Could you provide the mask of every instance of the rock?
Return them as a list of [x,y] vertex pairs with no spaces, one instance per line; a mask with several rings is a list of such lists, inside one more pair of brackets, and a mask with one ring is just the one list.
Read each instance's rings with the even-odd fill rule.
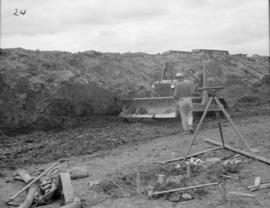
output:
[[148,185],[146,188],[146,191],[149,198],[151,198],[154,191],[154,187],[152,185]]
[[241,163],[242,163],[242,161],[240,157],[240,155],[236,154],[238,155],[236,155],[232,158],[224,161],[223,164],[227,169],[227,171],[228,169],[230,173],[234,173],[238,171]]
[[72,180],[80,179],[81,178],[85,178],[89,176],[89,171],[87,167],[83,166],[77,166],[79,167],[74,167],[69,170],[70,175]]
[[183,193],[182,196],[183,199],[186,200],[191,200],[192,198],[192,196],[191,195],[187,193]]
[[175,167],[176,169],[180,169],[181,167],[181,165],[180,164],[176,164]]
[[217,157],[210,157],[212,158],[208,158],[205,160],[205,164],[207,167],[212,165],[216,163],[221,161],[221,159]]
[[73,201],[73,202],[66,204],[60,207],[63,208],[81,208],[81,199],[79,197],[75,197]]
[[168,200],[172,202],[176,202],[180,201],[181,197],[179,193],[171,193],[168,198]]
[[96,181],[88,181],[89,188],[92,188],[99,184],[99,181],[95,180]]
[[183,176],[181,175],[177,175],[179,176],[169,176],[166,180],[167,185],[169,183],[181,184],[180,183],[182,182],[183,178]]
[[259,96],[249,95],[245,95],[241,97],[236,101],[239,103],[245,105],[243,104],[248,105],[258,105],[260,103],[260,99]]
[[162,174],[158,174],[158,182],[160,185],[164,185],[164,184],[166,180],[166,175]]
[[200,166],[204,164],[204,160],[203,162],[201,159],[193,157],[191,157],[186,163],[186,164],[190,164],[196,166]]

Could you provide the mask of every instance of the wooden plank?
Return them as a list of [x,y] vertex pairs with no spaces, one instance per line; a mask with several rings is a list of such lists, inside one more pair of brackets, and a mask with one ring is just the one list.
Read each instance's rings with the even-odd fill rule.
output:
[[74,201],[74,191],[72,186],[70,174],[67,172],[62,172],[59,174],[62,186],[62,192],[64,196],[64,203],[66,204],[70,203]]
[[264,183],[266,184],[261,184],[258,186],[248,186],[248,188],[250,191],[254,191],[263,189],[270,188],[270,183]]
[[[204,153],[217,150],[223,148],[221,147],[217,147],[213,148],[204,150],[188,155],[187,158],[191,158],[192,157],[197,156]],[[164,164],[174,162],[181,160],[185,159],[184,158],[184,156],[183,156],[173,159],[165,161],[156,161],[156,163]]]
[[[246,151],[234,148],[232,146],[225,144],[225,148],[234,152],[239,153],[248,157],[250,157],[257,160],[261,161],[265,163],[270,164],[270,159],[260,156],[247,152]],[[222,144],[219,142],[206,138],[205,141],[212,144],[217,145],[222,147]]]
[[30,187],[26,197],[24,201],[18,208],[30,208],[34,200],[34,198],[36,195],[36,193],[38,189],[37,190],[37,185],[33,184],[35,185],[33,185]]
[[223,182],[219,184],[219,186],[222,196],[222,202],[225,204],[227,202],[226,187],[224,183]]
[[248,197],[255,198],[255,195],[249,194],[249,193],[235,192],[229,192],[229,195],[234,195],[244,197]]
[[215,183],[211,183],[198,185],[193,186],[185,187],[174,189],[163,191],[159,191],[151,193],[151,196],[156,195],[167,193],[175,192],[180,191],[184,191],[194,189],[200,188],[213,186],[218,185],[220,184],[217,182],[213,182]]
[[33,180],[33,177],[31,176],[30,175],[27,171],[23,169],[18,169],[20,170],[17,170],[16,176],[17,174],[20,178],[21,179],[27,184],[28,183],[32,180]]

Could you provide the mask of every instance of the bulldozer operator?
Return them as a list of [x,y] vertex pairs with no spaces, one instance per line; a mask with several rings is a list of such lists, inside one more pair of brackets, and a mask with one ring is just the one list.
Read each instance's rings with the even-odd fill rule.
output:
[[193,126],[193,105],[192,100],[190,96],[194,91],[194,85],[192,81],[185,79],[184,75],[181,73],[176,73],[175,79],[176,78],[177,79],[177,83],[174,90],[174,97],[177,103],[178,101],[179,103],[179,109],[181,117],[182,124],[184,132],[194,133]]

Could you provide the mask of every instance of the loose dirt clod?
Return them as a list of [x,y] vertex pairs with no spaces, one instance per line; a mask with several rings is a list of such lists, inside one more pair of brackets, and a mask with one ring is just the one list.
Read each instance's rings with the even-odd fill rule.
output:
[[191,200],[192,198],[193,197],[189,194],[187,193],[183,193],[185,194],[182,194],[182,198],[185,200]]
[[72,180],[80,179],[81,178],[85,178],[89,176],[89,171],[87,167],[72,167],[69,171],[70,175]]

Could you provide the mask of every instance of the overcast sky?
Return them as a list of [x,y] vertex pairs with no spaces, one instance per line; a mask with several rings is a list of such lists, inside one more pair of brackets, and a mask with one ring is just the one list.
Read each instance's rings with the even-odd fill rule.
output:
[[[262,0],[2,0],[1,10],[2,48],[22,47],[28,49],[53,50],[69,51],[73,52],[91,50],[106,52],[141,52],[156,53],[171,50],[189,50],[197,48],[220,49],[228,50],[232,53],[240,53],[268,55],[269,40],[268,35],[268,0]],[[15,9],[22,10],[27,9],[26,15],[14,16]]]

